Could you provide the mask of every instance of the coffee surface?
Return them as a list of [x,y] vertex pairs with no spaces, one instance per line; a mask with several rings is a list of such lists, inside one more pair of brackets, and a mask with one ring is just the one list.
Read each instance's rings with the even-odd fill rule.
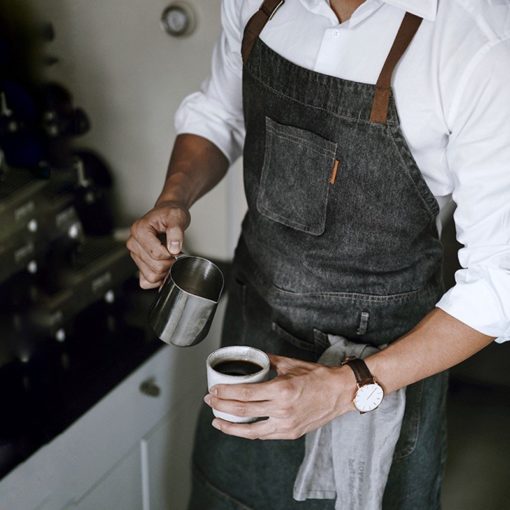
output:
[[225,360],[217,363],[213,365],[214,370],[223,374],[228,375],[241,376],[254,374],[260,371],[263,367],[253,362],[245,360]]

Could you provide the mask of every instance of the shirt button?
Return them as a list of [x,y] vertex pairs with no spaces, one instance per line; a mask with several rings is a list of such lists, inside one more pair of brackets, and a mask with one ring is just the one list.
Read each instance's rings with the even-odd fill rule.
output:
[[331,33],[333,33],[333,37],[336,38],[338,38],[340,34],[339,30],[335,30]]

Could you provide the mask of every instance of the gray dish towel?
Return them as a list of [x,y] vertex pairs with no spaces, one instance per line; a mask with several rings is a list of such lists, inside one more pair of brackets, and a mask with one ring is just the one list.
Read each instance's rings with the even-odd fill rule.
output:
[[[335,510],[380,510],[394,451],[400,432],[405,406],[405,388],[385,396],[379,407],[372,412],[361,414],[356,411],[342,415],[319,429],[307,434],[305,440],[305,455],[294,484],[294,499],[298,501],[309,499],[336,499]],[[365,344],[353,343],[340,336],[328,335],[330,346],[319,359],[319,363],[332,366],[338,365],[348,356],[363,358],[379,351],[375,347]]]

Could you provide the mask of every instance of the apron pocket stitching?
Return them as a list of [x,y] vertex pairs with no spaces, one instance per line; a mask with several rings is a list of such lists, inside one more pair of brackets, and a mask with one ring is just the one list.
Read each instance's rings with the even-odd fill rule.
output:
[[[307,148],[312,151],[316,152],[320,155],[324,155],[334,157],[336,154],[337,143],[326,140],[322,141],[323,145],[315,142],[309,138],[301,137],[297,135],[284,132],[281,130],[266,122],[266,126],[267,130],[271,132],[277,136],[292,143],[297,143],[295,142],[304,143],[315,146],[313,148],[309,146]],[[266,117],[266,121],[271,120],[270,118]],[[329,148],[325,145],[329,145],[333,148]]]
[[326,139],[315,133],[297,127],[280,124],[266,116],[265,148],[256,203],[257,210],[268,219],[285,226],[316,236],[323,234],[326,226],[329,185],[328,179],[336,154],[337,143]]
[[279,338],[283,340],[300,349],[315,352],[317,351],[317,347],[314,344],[298,338],[296,337],[281,326],[276,322],[273,321],[271,327],[273,331],[277,334]]
[[[272,211],[272,210],[268,208],[264,205],[257,204],[259,209],[259,212],[264,213],[271,219],[278,221],[279,219],[282,224],[291,227],[298,227],[305,232],[310,233],[316,233],[314,228],[295,220],[289,221],[288,218]],[[289,223],[283,223],[287,221]]]
[[265,118],[265,124],[266,130],[280,138],[282,138],[292,143],[299,144],[303,143],[306,144],[308,149],[317,151],[321,155],[325,155],[333,157],[337,154],[338,143],[327,139],[320,135],[308,130],[298,127],[290,125],[282,124],[267,116]]

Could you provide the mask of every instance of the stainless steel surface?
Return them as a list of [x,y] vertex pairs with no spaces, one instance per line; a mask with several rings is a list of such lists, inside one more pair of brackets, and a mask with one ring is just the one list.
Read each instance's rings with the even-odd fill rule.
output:
[[156,334],[163,342],[183,347],[195,345],[206,337],[213,319],[224,285],[224,278],[222,272],[215,264],[204,258],[184,255],[179,257],[172,266],[168,275],[149,314],[149,323]]

